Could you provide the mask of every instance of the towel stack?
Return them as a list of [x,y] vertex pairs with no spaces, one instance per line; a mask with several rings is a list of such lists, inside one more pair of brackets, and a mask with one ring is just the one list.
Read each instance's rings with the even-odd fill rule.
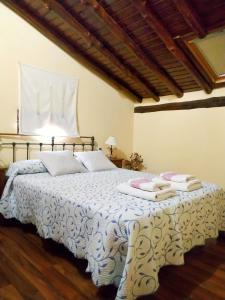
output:
[[131,179],[127,182],[121,184],[117,186],[118,191],[125,194],[132,196],[137,197],[148,200],[155,201],[160,201],[165,200],[176,195],[176,191],[172,188],[171,188],[169,183],[163,182],[154,182],[148,179],[144,178],[134,178],[136,179]]
[[184,191],[188,192],[202,188],[202,184],[200,180],[198,180],[195,176],[187,174],[179,174],[172,172],[170,172],[160,173],[160,177],[157,177],[153,178],[153,182],[163,184],[170,184],[171,187],[176,190],[180,191]]

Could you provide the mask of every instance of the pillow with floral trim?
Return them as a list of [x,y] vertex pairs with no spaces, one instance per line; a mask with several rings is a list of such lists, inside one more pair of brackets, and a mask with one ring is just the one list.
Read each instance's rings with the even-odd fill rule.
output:
[[42,160],[22,160],[10,164],[10,165],[6,174],[9,177],[22,174],[28,174],[43,173],[47,172],[47,170],[41,161]]

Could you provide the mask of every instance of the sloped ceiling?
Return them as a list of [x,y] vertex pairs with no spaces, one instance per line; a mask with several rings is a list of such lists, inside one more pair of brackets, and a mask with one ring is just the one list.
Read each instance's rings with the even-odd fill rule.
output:
[[194,58],[184,41],[198,37],[203,38],[210,32],[225,27],[225,0],[219,0],[136,0],[21,0],[17,1],[7,0],[0,0],[12,9],[67,52],[84,64],[109,80],[116,86],[134,96],[137,101],[141,102],[142,98],[153,98],[158,102],[160,96],[173,94],[180,98],[186,92],[204,89],[209,94],[215,86],[214,84]]

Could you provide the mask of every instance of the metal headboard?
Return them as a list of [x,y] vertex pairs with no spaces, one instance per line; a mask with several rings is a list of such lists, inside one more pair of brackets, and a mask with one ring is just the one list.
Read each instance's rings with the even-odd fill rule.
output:
[[[2,142],[0,141],[0,146],[2,147],[6,146],[12,148],[13,163],[14,162],[16,161],[16,152],[17,146],[24,146],[24,150],[26,151],[26,157],[27,161],[29,159],[30,147],[33,146],[38,146],[40,151],[42,151],[43,146],[49,146],[52,152],[55,148],[57,146],[61,146],[63,151],[64,149],[65,151],[65,147],[69,146],[72,147],[73,153],[79,145],[82,149],[84,152],[86,148],[92,151],[93,151],[95,146],[95,140],[94,136],[80,136],[79,138],[82,142],[72,142],[67,143],[65,142],[61,143],[55,142],[55,137],[52,137],[50,143],[40,142],[32,142],[34,141],[28,142],[19,142],[15,141],[11,142]],[[27,138],[28,137],[40,137],[41,139],[41,136],[32,136],[16,134],[12,134],[0,133],[0,140],[2,139],[8,138],[13,139],[13,137]]]

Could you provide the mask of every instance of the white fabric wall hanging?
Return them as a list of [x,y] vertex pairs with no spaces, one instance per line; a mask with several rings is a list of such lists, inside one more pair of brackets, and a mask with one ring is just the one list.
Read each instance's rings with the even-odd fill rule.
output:
[[20,67],[20,134],[59,136],[79,136],[77,127],[76,108],[78,84],[78,80],[67,76],[46,71],[27,65],[21,64]]

